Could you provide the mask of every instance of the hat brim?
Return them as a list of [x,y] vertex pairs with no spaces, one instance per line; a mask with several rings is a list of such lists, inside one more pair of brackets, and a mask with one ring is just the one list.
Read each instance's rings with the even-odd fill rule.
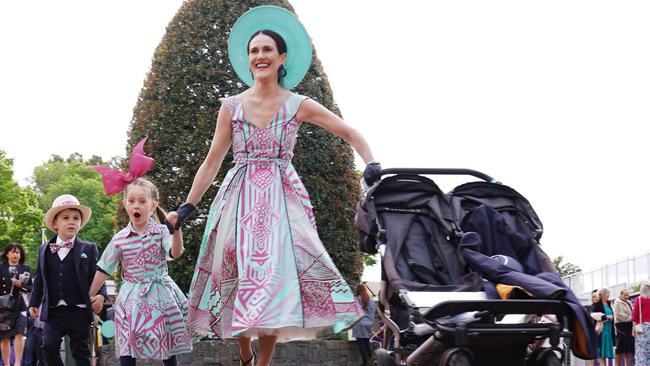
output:
[[63,206],[51,208],[46,212],[45,219],[45,224],[49,230],[53,232],[58,232],[54,227],[54,220],[57,214],[62,211],[66,209],[78,209],[81,213],[81,219],[80,230],[86,225],[90,218],[92,214],[92,209],[86,206],[80,205],[71,205],[67,206]]
[[294,14],[284,8],[271,5],[264,5],[250,9],[239,18],[234,24],[228,39],[228,52],[231,64],[240,79],[248,86],[252,86],[254,81],[250,71],[248,60],[248,41],[255,32],[266,29],[276,32],[284,39],[287,47],[287,58],[285,66],[287,74],[281,81],[281,86],[287,89],[292,89],[300,83],[310,68],[312,57],[312,44],[308,34],[303,26]]

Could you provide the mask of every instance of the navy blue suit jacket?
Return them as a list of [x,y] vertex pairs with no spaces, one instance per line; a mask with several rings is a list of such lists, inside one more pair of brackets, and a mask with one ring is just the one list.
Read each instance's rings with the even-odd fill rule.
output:
[[[96,265],[99,258],[98,248],[95,243],[87,242],[82,240],[76,235],[74,246],[68,255],[74,255],[74,265],[76,273],[76,278],[66,278],[65,281],[77,281],[81,290],[81,297],[86,305],[87,313],[89,322],[93,321],[93,313],[91,307],[89,292],[97,267]],[[33,284],[31,297],[29,307],[40,307],[40,320],[47,322],[49,306],[54,304],[49,304],[48,293],[48,281],[47,274],[45,256],[45,250],[49,250],[49,243],[55,243],[57,238],[56,235],[50,239],[48,243],[42,244],[39,249],[39,255],[37,268]],[[107,301],[107,293],[105,283],[99,291]]]

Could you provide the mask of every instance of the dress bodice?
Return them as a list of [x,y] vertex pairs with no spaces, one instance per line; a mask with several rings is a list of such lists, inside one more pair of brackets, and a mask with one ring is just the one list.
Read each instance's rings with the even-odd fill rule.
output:
[[291,92],[269,124],[264,127],[259,127],[246,120],[243,106],[238,95],[220,100],[225,104],[231,115],[233,153],[235,164],[246,164],[254,162],[278,162],[286,164],[290,163],[292,157],[299,124],[296,115],[301,103],[306,97]]

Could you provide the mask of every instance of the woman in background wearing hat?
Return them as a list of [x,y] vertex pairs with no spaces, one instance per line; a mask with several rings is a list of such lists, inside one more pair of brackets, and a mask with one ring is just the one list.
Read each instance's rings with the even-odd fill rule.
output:
[[25,339],[24,336],[27,325],[27,318],[20,313],[26,311],[26,306],[22,294],[31,292],[31,286],[30,267],[24,264],[25,258],[25,253],[22,245],[14,243],[9,243],[0,256],[1,261],[0,266],[0,295],[12,294],[13,300],[13,309],[10,311],[2,311],[2,318],[0,321],[0,347],[4,365],[10,366],[10,340],[14,336],[14,351],[15,365],[21,366]]
[[45,225],[56,234],[48,242],[41,245],[39,249],[38,265],[29,306],[30,315],[45,322],[43,333],[42,347],[45,363],[49,366],[63,366],[60,354],[60,348],[63,337],[68,334],[75,366],[89,366],[91,356],[89,347],[90,325],[93,320],[93,311],[99,312],[107,295],[105,285],[100,291],[100,295],[90,299],[89,289],[95,274],[98,257],[98,250],[96,244],[81,240],[77,234],[88,223],[92,212],[89,207],[81,205],[73,195],[65,194],[56,198],[45,216]]
[[[185,204],[167,216],[169,221],[179,228],[214,180],[232,142],[235,166],[228,172],[212,205],[191,286],[188,325],[199,337],[211,333],[224,338],[237,337],[240,341],[240,365],[269,365],[276,341],[314,338],[317,332],[327,330],[336,332],[350,326],[363,315],[363,311],[320,241],[308,195],[291,162],[296,136],[300,123],[308,121],[326,129],[350,143],[367,165],[364,174],[365,182],[370,185],[379,178],[380,165],[375,162],[369,146],[361,134],[314,100],[288,91],[301,81],[310,66],[312,55],[311,40],[297,18],[285,9],[273,6],[262,6],[249,10],[237,20],[229,36],[228,49],[231,63],[240,78],[251,87],[240,94],[222,99],[214,136],[209,152],[197,173]],[[259,337],[259,355],[255,357],[251,344],[251,337]]]

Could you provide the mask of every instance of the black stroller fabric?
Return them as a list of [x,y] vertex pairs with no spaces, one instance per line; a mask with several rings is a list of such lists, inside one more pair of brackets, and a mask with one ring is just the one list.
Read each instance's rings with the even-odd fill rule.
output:
[[[454,212],[464,231],[476,231],[472,223],[467,223],[467,215],[476,209],[484,205],[492,208],[501,214],[500,221],[496,226],[500,227],[507,226],[523,238],[520,245],[516,247],[517,255],[494,252],[488,255],[500,254],[509,255],[522,261],[535,273],[540,271],[545,272],[554,272],[555,268],[551,260],[539,246],[539,242],[543,232],[542,222],[528,200],[513,188],[504,185],[479,181],[466,183],[455,188],[449,193],[451,202]],[[491,243],[485,243],[486,247]]]
[[[480,273],[484,279],[494,283],[518,286],[522,287],[536,298],[561,300],[571,309],[569,327],[576,336],[571,338],[571,344],[573,352],[576,356],[585,359],[593,359],[597,357],[597,337],[588,315],[577,298],[556,272],[541,272],[533,267],[537,265],[536,257],[527,251],[522,251],[523,243],[529,239],[512,229],[506,224],[502,215],[492,208],[483,205],[473,210],[466,218],[463,229],[472,227],[474,232],[466,232],[460,242],[461,252],[465,259],[474,270]],[[501,254],[511,255],[518,260],[527,259],[529,262],[521,262],[527,273],[517,272],[489,257],[497,252]]]
[[482,282],[478,275],[469,271],[459,251],[453,229],[456,224],[453,213],[446,196],[430,179],[416,175],[400,175],[387,178],[367,192],[366,197],[360,204],[356,219],[357,226],[359,230],[361,250],[368,253],[376,253],[376,245],[378,240],[387,244],[383,262],[383,273],[389,285],[387,296],[389,299],[400,290],[419,291],[477,291],[482,289]]
[[[538,245],[533,239],[522,234],[511,224],[507,221],[505,216],[498,212],[494,208],[482,205],[475,208],[466,215],[461,224],[461,229],[465,232],[476,232],[481,233],[481,243],[479,251],[487,256],[491,256],[499,254],[509,256],[518,260],[524,268],[526,273],[533,274],[550,270],[540,265]],[[551,267],[550,271],[554,271]]]

